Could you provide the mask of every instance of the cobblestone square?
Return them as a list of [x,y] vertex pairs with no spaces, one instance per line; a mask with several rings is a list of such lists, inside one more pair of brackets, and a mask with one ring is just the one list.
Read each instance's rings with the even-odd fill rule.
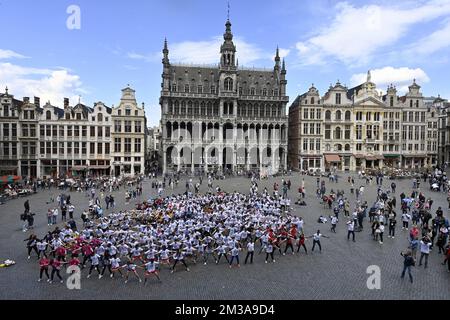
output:
[[[431,252],[428,270],[418,266],[413,268],[414,283],[400,279],[403,263],[400,252],[408,246],[408,232],[401,230],[398,200],[397,205],[397,235],[394,239],[386,237],[383,245],[372,240],[368,218],[364,219],[364,231],[356,233],[356,242],[348,241],[345,221],[342,217],[338,224],[336,234],[330,233],[330,224],[319,224],[317,220],[320,214],[328,217],[331,213],[315,196],[316,177],[302,176],[295,173],[283,178],[291,180],[292,186],[288,194],[292,202],[293,214],[303,217],[305,221],[305,235],[310,236],[318,229],[331,238],[322,240],[323,252],[310,253],[312,239],[307,240],[308,256],[304,253],[282,256],[275,252],[276,263],[264,264],[264,254],[255,254],[254,264],[230,269],[226,263],[190,266],[192,272],[178,271],[171,275],[168,267],[162,267],[160,283],[151,278],[145,287],[133,278],[125,285],[122,279],[96,278],[86,279],[86,270],[82,271],[81,290],[70,290],[60,283],[37,282],[39,270],[35,255],[28,261],[24,239],[30,234],[22,232],[19,216],[23,211],[24,200],[29,198],[32,212],[36,213],[34,233],[41,238],[48,230],[46,214],[48,207],[46,203],[51,196],[56,197],[59,190],[41,191],[29,197],[12,200],[0,207],[0,260],[13,259],[17,265],[0,269],[1,299],[153,299],[253,299],[264,300],[333,299],[450,299],[450,275],[441,264],[443,258],[435,249]],[[213,182],[225,191],[249,193],[250,179],[237,177]],[[422,182],[421,187],[426,197],[434,200],[432,214],[440,205],[448,218],[446,194],[430,191],[427,184]],[[367,266],[378,265],[381,271],[381,290],[369,290],[367,286]],[[347,181],[348,174],[341,174],[338,183],[328,182],[328,178],[321,178],[326,181],[327,193],[332,189],[344,190],[353,207],[355,195],[350,193]],[[84,193],[71,192],[71,201],[75,206],[75,216],[78,227],[82,226],[80,216],[88,201]],[[114,194],[117,205],[115,210],[132,208],[143,199],[138,199],[125,206],[125,188]],[[293,204],[298,197],[297,191],[303,177],[305,181],[307,207]],[[259,193],[266,187],[271,194],[275,180],[280,185],[282,176],[258,181]],[[369,206],[375,201],[377,185],[366,185],[363,200],[368,200]],[[397,198],[401,192],[411,193],[412,180],[397,180]],[[144,198],[156,197],[156,190],[152,189],[150,180],[146,179],[144,183]],[[180,193],[186,191],[184,179],[172,193]],[[365,185],[365,181],[359,179],[354,173],[355,186]],[[207,183],[204,179],[199,192],[207,193]],[[384,179],[383,188],[390,186],[391,180]],[[172,190],[165,189],[165,194],[171,194]],[[257,243],[256,252],[260,249]],[[66,280],[67,275],[61,272]]]

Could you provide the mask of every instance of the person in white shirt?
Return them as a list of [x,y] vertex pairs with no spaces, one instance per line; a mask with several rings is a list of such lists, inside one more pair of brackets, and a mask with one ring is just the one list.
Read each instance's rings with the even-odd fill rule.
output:
[[126,268],[127,272],[126,277],[125,284],[128,283],[129,275],[131,273],[132,273],[138,278],[139,282],[142,282],[142,280],[136,270],[137,266],[135,263],[134,265],[132,261],[127,261],[127,263],[126,264],[122,266],[122,268]]
[[144,278],[144,285],[146,285],[148,277],[153,276],[157,276],[155,277],[159,280],[157,281],[161,281],[157,269],[158,263],[153,260],[153,259],[149,261],[139,268],[145,268]]
[[254,242],[255,241],[251,240],[247,243],[247,254],[245,259],[245,263],[243,264],[247,264],[248,259],[250,256],[250,264],[253,264],[254,248]]
[[98,273],[99,279],[102,277],[100,269],[99,270],[99,266],[100,254],[99,256],[96,252],[95,254],[91,255],[90,260],[91,264],[87,278],[90,278],[92,272],[94,268],[96,269]]
[[352,235],[352,239],[354,243],[355,241],[355,235],[354,228],[355,224],[353,220],[349,220],[347,223],[348,234],[347,238],[348,240],[350,239],[350,235]]
[[422,264],[423,259],[425,256],[425,264],[424,268],[427,268],[428,262],[428,257],[430,252],[430,248],[432,244],[430,240],[426,237],[424,237],[420,242],[420,248],[421,254],[419,262],[419,266],[423,265]]
[[57,224],[58,209],[56,206],[53,210],[52,220],[52,224],[54,225]]
[[319,229],[317,232],[313,235],[307,238],[313,238],[313,244],[312,249],[311,251],[313,252],[316,245],[317,244],[319,248],[320,253],[322,249],[320,239],[322,238],[320,237],[329,238],[326,236],[321,234]]
[[383,244],[383,236],[385,228],[384,223],[382,222],[380,222],[380,224],[378,228],[379,230],[378,234],[380,239],[379,243],[382,244]]
[[230,254],[231,252],[231,257],[229,265],[230,268],[232,268],[232,264],[234,260],[236,260],[238,269],[240,267],[239,258],[239,252],[242,250],[238,247],[237,243],[233,249],[232,247]]
[[331,232],[337,233],[336,232],[336,227],[338,220],[339,219],[335,216],[334,215],[331,219]]

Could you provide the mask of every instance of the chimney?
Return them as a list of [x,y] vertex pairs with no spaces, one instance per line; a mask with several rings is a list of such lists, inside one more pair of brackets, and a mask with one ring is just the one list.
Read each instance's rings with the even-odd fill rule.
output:
[[69,106],[69,98],[64,98],[64,108],[70,107]]
[[30,100],[29,97],[23,97],[23,103],[25,104],[29,103]]
[[40,98],[38,97],[34,97],[34,102],[35,106],[40,107]]

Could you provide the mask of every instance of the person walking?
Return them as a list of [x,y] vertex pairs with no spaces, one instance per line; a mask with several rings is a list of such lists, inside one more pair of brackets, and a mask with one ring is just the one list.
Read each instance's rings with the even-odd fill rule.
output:
[[57,219],[59,212],[58,213],[58,209],[56,206],[53,210],[52,220],[52,224],[55,225],[57,224]]
[[397,221],[396,220],[394,215],[392,215],[389,219],[389,233],[388,237],[391,238],[389,237],[395,238],[395,229]]
[[336,232],[336,227],[338,220],[339,219],[335,216],[334,215],[331,219],[331,232],[337,233]]
[[381,244],[383,244],[383,236],[385,228],[384,224],[385,223],[381,222],[378,228],[379,232],[378,233],[380,241],[378,242]]
[[427,268],[428,264],[428,259],[430,251],[431,243],[431,242],[428,237],[425,236],[420,242],[420,248],[421,254],[419,262],[419,266],[423,265],[422,264],[423,259],[425,256],[425,264],[424,268]]
[[354,230],[355,224],[353,220],[349,220],[347,223],[347,227],[348,231],[347,240],[350,240],[350,235],[352,235],[352,239],[354,243],[355,241],[355,232]]
[[406,271],[408,271],[409,278],[411,283],[413,283],[413,278],[411,272],[411,267],[415,265],[415,261],[410,251],[408,251],[404,253],[402,251],[401,255],[404,259],[404,265],[403,270],[401,275],[401,279],[405,279],[404,278]]

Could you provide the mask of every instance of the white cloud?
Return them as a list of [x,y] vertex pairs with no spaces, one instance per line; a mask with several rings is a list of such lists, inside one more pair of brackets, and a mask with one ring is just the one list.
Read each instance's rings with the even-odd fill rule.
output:
[[408,53],[415,56],[420,55],[426,55],[431,54],[441,49],[446,48],[450,46],[450,20],[447,20],[442,29],[437,30],[434,32],[420,39],[414,43],[409,47]]
[[8,50],[0,49],[0,59],[20,58],[27,58],[26,56],[22,55],[11,50]]
[[52,105],[61,106],[64,97],[70,97],[74,102],[76,95],[88,93],[82,87],[82,83],[79,76],[72,73],[66,69],[45,69],[25,67],[8,63],[0,63],[0,84],[3,89],[7,85],[10,93],[15,95],[16,99],[20,99],[24,96],[32,97],[37,96],[41,98],[41,104],[51,100]]
[[[289,49],[279,48],[279,55],[281,59],[286,58],[289,54],[291,50]],[[275,59],[275,54],[274,54],[270,57],[272,61]]]
[[[385,87],[391,84],[396,85],[398,91],[403,93],[408,90],[408,86],[413,82],[413,79],[416,79],[416,81],[420,86],[420,83],[426,83],[430,81],[430,79],[426,73],[422,69],[418,68],[414,69],[405,67],[396,68],[389,66],[383,68],[371,70],[371,77],[372,81],[377,85],[378,89],[385,89]],[[365,82],[367,78],[367,73],[353,74],[350,80],[352,86],[355,86]]]
[[[176,63],[211,64],[218,64],[220,60],[220,47],[223,42],[223,37],[218,36],[204,41],[187,41],[176,43],[169,43],[169,58],[171,62]],[[237,50],[237,56],[240,65],[245,65],[261,59],[267,59],[273,56],[273,54],[268,54],[256,45],[245,41],[243,38],[235,36],[233,40]],[[131,59],[143,60],[149,62],[158,62],[162,57],[162,53],[141,54],[133,52],[127,53],[127,57]],[[290,50],[288,49],[280,49],[280,56],[284,57],[288,55]],[[273,51],[275,53],[275,47]]]
[[346,2],[340,2],[335,6],[336,12],[333,20],[309,38],[296,44],[297,51],[300,59],[300,64],[306,65],[313,64],[324,64],[336,60],[349,64],[362,64],[370,62],[374,54],[380,49],[396,43],[411,30],[414,25],[450,15],[450,0],[428,0],[408,5],[404,3],[396,6],[366,5],[358,7]]

